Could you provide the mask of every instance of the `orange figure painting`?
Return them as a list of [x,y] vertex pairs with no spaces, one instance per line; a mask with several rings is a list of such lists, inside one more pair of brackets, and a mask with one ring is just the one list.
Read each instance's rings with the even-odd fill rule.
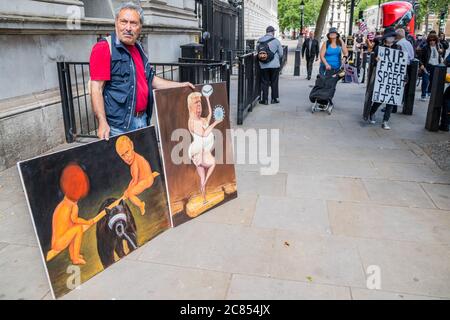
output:
[[79,217],[79,212],[78,201],[87,196],[90,186],[88,177],[81,167],[77,163],[72,163],[65,167],[61,175],[60,182],[60,187],[65,196],[53,212],[51,249],[47,255],[47,261],[52,259],[63,250],[69,248],[70,259],[74,265],[80,265],[87,264],[80,252],[82,241],[84,231],[95,223],[94,219],[86,220]]
[[166,191],[164,171],[161,163],[155,127],[148,127],[119,136],[113,137],[108,141],[96,141],[53,153],[44,155],[18,163],[19,170],[48,278],[53,296],[57,298],[69,293],[72,299],[82,298],[84,286],[77,290],[73,290],[97,274],[106,271],[112,265],[171,227],[170,215]]
[[120,136],[116,142],[116,151],[125,163],[130,166],[131,180],[123,195],[123,199],[128,199],[139,208],[141,215],[145,215],[145,202],[140,200],[138,196],[153,185],[155,177],[159,176],[159,172],[152,172],[151,166],[146,159],[134,151],[134,146],[132,141],[126,136]]

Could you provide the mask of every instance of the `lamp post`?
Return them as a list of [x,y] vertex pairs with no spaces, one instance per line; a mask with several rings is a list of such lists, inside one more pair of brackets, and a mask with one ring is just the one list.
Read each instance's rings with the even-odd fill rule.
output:
[[304,11],[305,5],[303,0],[302,0],[300,4],[301,17],[300,26],[299,43],[299,45],[302,45],[303,35],[303,29],[304,15]]

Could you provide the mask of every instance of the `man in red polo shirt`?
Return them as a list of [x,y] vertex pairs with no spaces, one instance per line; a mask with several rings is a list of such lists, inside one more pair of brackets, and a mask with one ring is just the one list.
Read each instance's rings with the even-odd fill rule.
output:
[[151,102],[149,83],[153,89],[162,89],[188,86],[194,89],[193,85],[189,83],[180,83],[166,80],[154,75],[146,56],[137,40],[140,34],[143,23],[143,10],[136,4],[130,2],[121,5],[116,16],[115,27],[115,32],[112,36],[112,43],[110,44],[106,41],[100,41],[92,49],[90,60],[91,92],[92,106],[98,121],[98,138],[107,139],[112,136],[121,134],[147,126],[149,121],[147,112]]

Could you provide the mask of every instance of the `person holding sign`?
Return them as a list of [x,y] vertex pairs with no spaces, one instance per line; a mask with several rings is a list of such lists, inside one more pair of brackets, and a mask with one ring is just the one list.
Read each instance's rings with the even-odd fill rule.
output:
[[[373,102],[369,114],[369,123],[374,124],[376,123],[374,116],[380,106],[384,103],[386,103],[386,107],[384,110],[384,115],[382,124],[382,128],[386,130],[390,130],[389,121],[392,111],[396,109],[397,105],[395,102],[394,96],[403,96],[403,92],[399,93],[398,90],[404,86],[406,71],[406,64],[403,73],[401,66],[399,66],[398,61],[400,58],[405,56],[405,54],[398,45],[395,44],[396,36],[396,32],[394,28],[390,27],[386,28],[382,39],[382,43],[374,49],[376,74],[375,87],[372,100]],[[386,50],[383,48],[393,49],[395,50]]]

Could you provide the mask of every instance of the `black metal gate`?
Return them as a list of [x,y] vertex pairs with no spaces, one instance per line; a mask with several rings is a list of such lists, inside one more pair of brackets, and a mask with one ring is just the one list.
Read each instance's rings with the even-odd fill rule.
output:
[[239,9],[235,8],[228,3],[218,0],[204,0],[202,9],[203,31],[209,32],[210,38],[208,39],[203,39],[203,43],[205,46],[205,59],[220,60],[221,50],[225,48],[229,50],[235,50],[238,46],[238,23]]

